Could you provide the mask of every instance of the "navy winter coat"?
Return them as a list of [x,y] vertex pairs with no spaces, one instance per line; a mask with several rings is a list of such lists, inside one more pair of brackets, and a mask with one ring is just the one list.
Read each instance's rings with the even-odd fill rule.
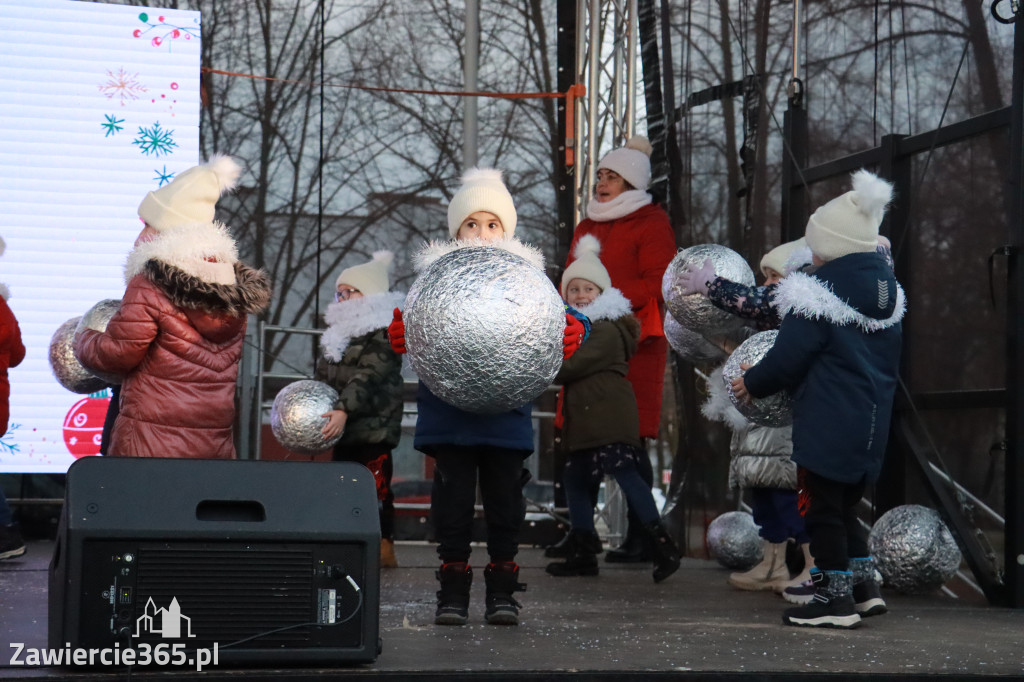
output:
[[534,451],[534,435],[532,419],[532,402],[500,414],[477,414],[464,411],[445,402],[432,393],[423,382],[419,382],[417,396],[418,413],[414,442],[414,448],[429,455],[435,445],[491,446],[524,451],[524,455],[528,455]]
[[905,295],[883,257],[875,253],[852,253],[824,264],[811,276],[795,272],[781,282],[774,301],[784,316],[776,342],[760,362],[745,373],[745,385],[753,397],[763,397],[789,389],[794,396],[793,461],[821,476],[844,483],[876,480],[882,464],[897,381],[901,343],[901,320],[905,311]]

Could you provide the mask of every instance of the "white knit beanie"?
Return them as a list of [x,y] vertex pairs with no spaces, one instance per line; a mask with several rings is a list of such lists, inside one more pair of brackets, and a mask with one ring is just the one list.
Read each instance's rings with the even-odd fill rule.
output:
[[388,271],[393,261],[393,252],[386,250],[374,252],[372,259],[368,262],[347,268],[340,273],[336,280],[336,288],[344,283],[353,287],[366,296],[377,294],[386,293],[390,290]]
[[143,221],[158,231],[163,231],[178,225],[190,223],[213,223],[215,212],[215,206],[221,194],[234,188],[242,170],[235,160],[225,155],[214,155],[206,164],[195,166],[178,174],[169,184],[156,190],[149,192],[139,205],[138,214]]
[[804,263],[794,264],[793,258],[798,250],[807,249],[805,237],[799,239],[781,244],[768,252],[762,258],[759,266],[762,273],[765,277],[769,277],[769,269],[773,270],[780,275],[785,276]]
[[813,254],[826,262],[852,253],[876,251],[879,228],[893,193],[892,184],[863,169],[852,174],[852,190],[830,201],[817,209],[810,217],[805,232],[806,241]]
[[650,158],[652,151],[652,147],[648,139],[641,135],[635,135],[627,141],[625,146],[611,151],[602,158],[597,169],[608,169],[618,174],[637,190],[647,190],[650,184],[651,176],[651,167]]
[[577,243],[574,252],[575,260],[567,267],[562,276],[560,292],[564,300],[568,285],[574,279],[584,279],[592,282],[600,288],[602,292],[608,289],[612,286],[609,274],[599,258],[601,247],[599,240],[593,235],[588,234],[582,236]]
[[517,216],[512,197],[502,180],[502,174],[500,170],[484,168],[473,168],[466,171],[462,179],[462,185],[452,198],[448,208],[448,224],[451,236],[455,239],[460,226],[467,216],[479,211],[489,212],[497,216],[501,222],[506,238],[511,238],[514,234],[517,220]]

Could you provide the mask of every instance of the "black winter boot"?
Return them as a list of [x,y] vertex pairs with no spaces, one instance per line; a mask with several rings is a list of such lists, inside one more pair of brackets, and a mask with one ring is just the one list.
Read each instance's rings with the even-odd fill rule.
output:
[[884,614],[888,611],[886,603],[882,597],[875,562],[872,556],[865,557],[851,558],[849,563],[853,577],[852,594],[857,612],[862,618]]
[[645,533],[648,537],[652,548],[654,567],[652,576],[655,583],[659,583],[667,578],[677,571],[681,562],[680,551],[662,523],[656,522],[644,527]]
[[570,543],[571,529],[561,540],[554,544],[547,546],[544,552],[544,556],[548,558],[565,558],[571,555],[571,545]]
[[653,556],[649,540],[642,532],[638,532],[634,529],[641,527],[640,521],[633,521],[632,511],[630,513],[626,536],[620,546],[605,553],[605,561],[612,563],[647,563],[653,560]]
[[437,605],[434,623],[440,625],[465,625],[468,621],[468,610],[472,580],[472,570],[467,562],[449,562],[443,564],[436,572],[436,576],[440,583],[441,589],[436,593],[437,599]]
[[518,615],[521,605],[513,597],[513,593],[526,590],[526,584],[518,583],[519,567],[514,561],[490,562],[486,567],[484,573],[486,588],[486,600],[485,619],[489,624],[506,625],[518,625]]
[[821,571],[816,568],[811,571],[812,583],[815,591],[812,600],[806,605],[788,609],[783,614],[783,624],[810,627],[827,627],[848,629],[857,627],[862,620],[856,610],[852,594],[852,573],[848,571]]
[[567,540],[568,552],[565,562],[556,562],[548,564],[545,571],[554,576],[563,577],[570,576],[597,575],[599,571],[597,559],[597,554],[602,551],[601,540],[595,532],[571,530]]

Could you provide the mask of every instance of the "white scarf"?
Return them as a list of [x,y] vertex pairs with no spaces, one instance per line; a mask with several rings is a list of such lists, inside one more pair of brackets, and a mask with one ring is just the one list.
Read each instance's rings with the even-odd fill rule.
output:
[[323,317],[328,326],[321,338],[321,346],[325,357],[334,362],[340,362],[352,338],[360,336],[389,326],[393,318],[393,310],[404,306],[405,295],[397,292],[387,292],[329,304]]
[[424,245],[413,257],[414,270],[418,273],[424,272],[430,265],[443,256],[460,249],[480,247],[486,247],[498,249],[520,256],[539,269],[544,271],[544,258],[542,252],[537,248],[513,238],[488,241],[477,239],[464,240],[432,241]]
[[[795,271],[780,282],[773,299],[775,307],[781,318],[792,312],[811,319],[823,319],[840,326],[854,324],[866,333],[871,333],[894,326],[901,321],[906,311],[906,298],[902,288],[897,282],[895,296],[895,308],[890,317],[883,320],[868,317],[837,297],[826,283],[812,276]],[[879,295],[882,296],[882,282],[879,282]],[[883,295],[891,295],[886,288]]]
[[624,217],[651,203],[653,199],[649,193],[643,190],[627,190],[609,201],[599,202],[595,197],[590,200],[587,206],[586,217],[596,222],[607,222]]
[[593,322],[604,320],[614,320],[631,313],[631,304],[618,289],[611,287],[604,291],[588,305],[575,307],[577,310],[585,315]]

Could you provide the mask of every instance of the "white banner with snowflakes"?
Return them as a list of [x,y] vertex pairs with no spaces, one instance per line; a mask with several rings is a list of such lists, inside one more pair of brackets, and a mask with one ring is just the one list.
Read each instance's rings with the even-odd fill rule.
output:
[[9,303],[19,322],[27,354],[23,364],[10,370],[10,428],[0,440],[0,472],[63,472],[79,456],[97,454],[109,391],[80,396],[59,385],[50,366],[50,342],[64,321],[80,316],[101,299],[120,299],[124,291],[123,268],[125,258],[142,226],[136,210],[144,195],[198,162],[200,66],[200,13],[62,0],[3,0],[0,4],[0,190],[0,235],[6,242],[6,251],[0,259],[0,279],[11,291]]

